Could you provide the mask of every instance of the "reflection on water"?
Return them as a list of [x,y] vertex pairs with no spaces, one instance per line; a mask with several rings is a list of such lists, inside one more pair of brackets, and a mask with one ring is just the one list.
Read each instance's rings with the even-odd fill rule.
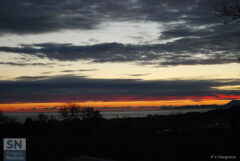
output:
[[[137,117],[145,117],[148,115],[168,115],[184,113],[191,112],[203,112],[211,110],[212,109],[163,109],[165,110],[160,110],[142,111],[102,111],[101,113],[103,117],[107,119],[116,118]],[[31,112],[27,113],[7,113],[4,115],[11,117],[16,118],[16,120],[20,122],[24,122],[26,118],[30,117],[33,119],[37,119],[38,113],[34,112]],[[56,119],[62,119],[61,116],[61,114],[57,112],[46,112],[48,113],[43,113],[49,116],[50,118],[52,117]]]

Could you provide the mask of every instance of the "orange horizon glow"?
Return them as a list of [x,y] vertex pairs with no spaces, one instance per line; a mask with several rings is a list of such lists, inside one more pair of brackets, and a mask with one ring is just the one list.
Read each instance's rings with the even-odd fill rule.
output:
[[[151,110],[151,107],[158,107],[160,108],[164,106],[174,106],[195,105],[211,105],[215,104],[218,105],[222,105],[227,103],[231,101],[233,99],[216,100],[218,99],[206,99],[210,97],[205,97],[205,99],[200,100],[194,100],[190,99],[178,100],[177,99],[171,100],[166,100],[144,101],[114,101],[110,102],[98,101],[74,102],[70,103],[75,103],[82,107],[92,107],[97,108],[102,111],[107,111],[122,110],[122,109],[118,107],[132,107],[128,109],[123,109],[126,110],[136,110],[138,106],[139,107],[148,107],[146,108],[141,108],[141,110]],[[55,112],[65,104],[67,103],[65,102],[52,102],[50,103],[18,103],[0,104],[0,109],[5,112]],[[106,109],[102,108],[104,107],[109,107]],[[157,108],[152,108],[155,109]]]

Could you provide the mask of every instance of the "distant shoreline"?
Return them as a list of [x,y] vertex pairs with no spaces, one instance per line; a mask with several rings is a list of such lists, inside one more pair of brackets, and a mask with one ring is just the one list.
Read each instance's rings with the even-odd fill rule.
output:
[[[172,109],[167,109],[147,110],[129,110],[109,111],[101,111],[102,116],[106,119],[121,118],[140,117],[146,117],[149,115],[169,115],[182,114],[192,112],[203,112],[210,111],[215,109],[217,108],[206,108],[198,109],[200,108],[186,109],[181,108],[177,109]],[[38,119],[37,118],[39,113],[43,113],[47,115],[49,117],[53,117],[54,119],[61,120],[61,114],[57,112],[26,112],[22,113],[14,112],[7,112],[9,113],[4,113],[4,115],[9,117],[14,118],[19,122],[22,123],[24,122],[26,118],[30,117],[34,120]]]

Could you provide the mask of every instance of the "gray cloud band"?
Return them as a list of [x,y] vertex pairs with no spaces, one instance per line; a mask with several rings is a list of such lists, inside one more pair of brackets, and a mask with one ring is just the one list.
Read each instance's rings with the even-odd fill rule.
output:
[[166,22],[185,21],[186,24],[197,25],[211,24],[217,22],[217,20],[214,14],[213,3],[220,0],[186,0],[182,1],[176,0],[126,0],[122,1],[108,0],[93,0],[89,1],[79,0],[51,0],[53,1],[39,0],[2,0],[0,8],[0,34],[11,33],[23,34],[34,33],[40,33],[56,31],[63,29],[93,29],[98,28],[98,25],[106,21],[143,21]]
[[[44,77],[46,76],[36,77],[20,77],[15,81],[0,81],[0,86],[1,90],[0,95],[0,103],[19,102],[39,102],[75,100],[93,100],[110,101],[118,99],[118,97],[125,97],[134,96],[133,100],[147,99],[153,97],[165,98],[170,97],[175,97],[173,98],[188,96],[194,96],[198,97],[205,96],[216,96],[217,94],[228,95],[240,95],[239,90],[223,90],[212,87],[216,87],[230,85],[240,85],[239,80],[222,80],[224,79],[216,80],[169,80],[147,81],[136,79],[89,79],[89,78],[66,75],[67,76]],[[113,99],[112,96],[118,96]]]
[[218,64],[231,63],[238,62],[240,46],[238,41],[233,40],[237,37],[227,37],[223,40],[224,39],[213,39],[215,38],[210,36],[203,38],[185,38],[178,40],[166,44],[144,45],[126,45],[118,43],[105,43],[88,46],[79,46],[68,44],[58,44],[48,43],[42,44],[24,45],[20,47],[0,47],[0,51],[15,53],[20,54],[25,54],[35,56],[41,58],[45,58],[62,61],[68,61],[87,60],[100,63],[103,62],[132,62],[149,64],[153,64],[162,66],[179,65],[211,64]]
[[89,60],[93,62],[130,62],[134,61],[141,64],[153,64],[161,66],[178,65],[213,64],[221,64],[238,62],[240,46],[239,42],[240,36],[240,31],[239,22],[226,25],[222,25],[223,20],[217,17],[213,6],[221,0],[215,0],[211,1],[207,0],[186,0],[182,1],[176,0],[138,0],[134,1],[130,0],[116,2],[115,0],[93,0],[89,1],[77,0],[44,1],[34,0],[24,0],[20,1],[16,0],[11,1],[7,0],[2,0],[0,9],[0,34],[11,33],[21,34],[51,32],[63,29],[81,29],[85,30],[98,28],[101,23],[108,21],[146,21],[157,22],[166,24],[164,30],[158,38],[164,40],[178,38],[178,40],[165,44],[147,45],[129,45],[117,43],[105,43],[89,46],[78,46],[70,44],[52,44],[48,43],[42,44],[23,45],[20,47],[0,47],[0,51],[32,55],[42,58],[48,58],[63,61],[68,60],[72,61],[83,60]]

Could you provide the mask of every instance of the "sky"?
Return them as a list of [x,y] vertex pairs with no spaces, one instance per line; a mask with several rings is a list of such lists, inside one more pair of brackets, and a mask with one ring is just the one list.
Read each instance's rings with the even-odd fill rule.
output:
[[113,109],[119,107],[150,107],[217,104],[224,104],[233,99],[240,99],[240,65],[239,61],[240,55],[240,28],[239,21],[224,24],[225,18],[219,16],[215,9],[220,0],[126,0],[122,1],[110,0],[6,0],[2,0],[0,8],[0,109],[7,111],[29,111],[54,110],[66,103],[74,102],[84,106],[99,107]]

